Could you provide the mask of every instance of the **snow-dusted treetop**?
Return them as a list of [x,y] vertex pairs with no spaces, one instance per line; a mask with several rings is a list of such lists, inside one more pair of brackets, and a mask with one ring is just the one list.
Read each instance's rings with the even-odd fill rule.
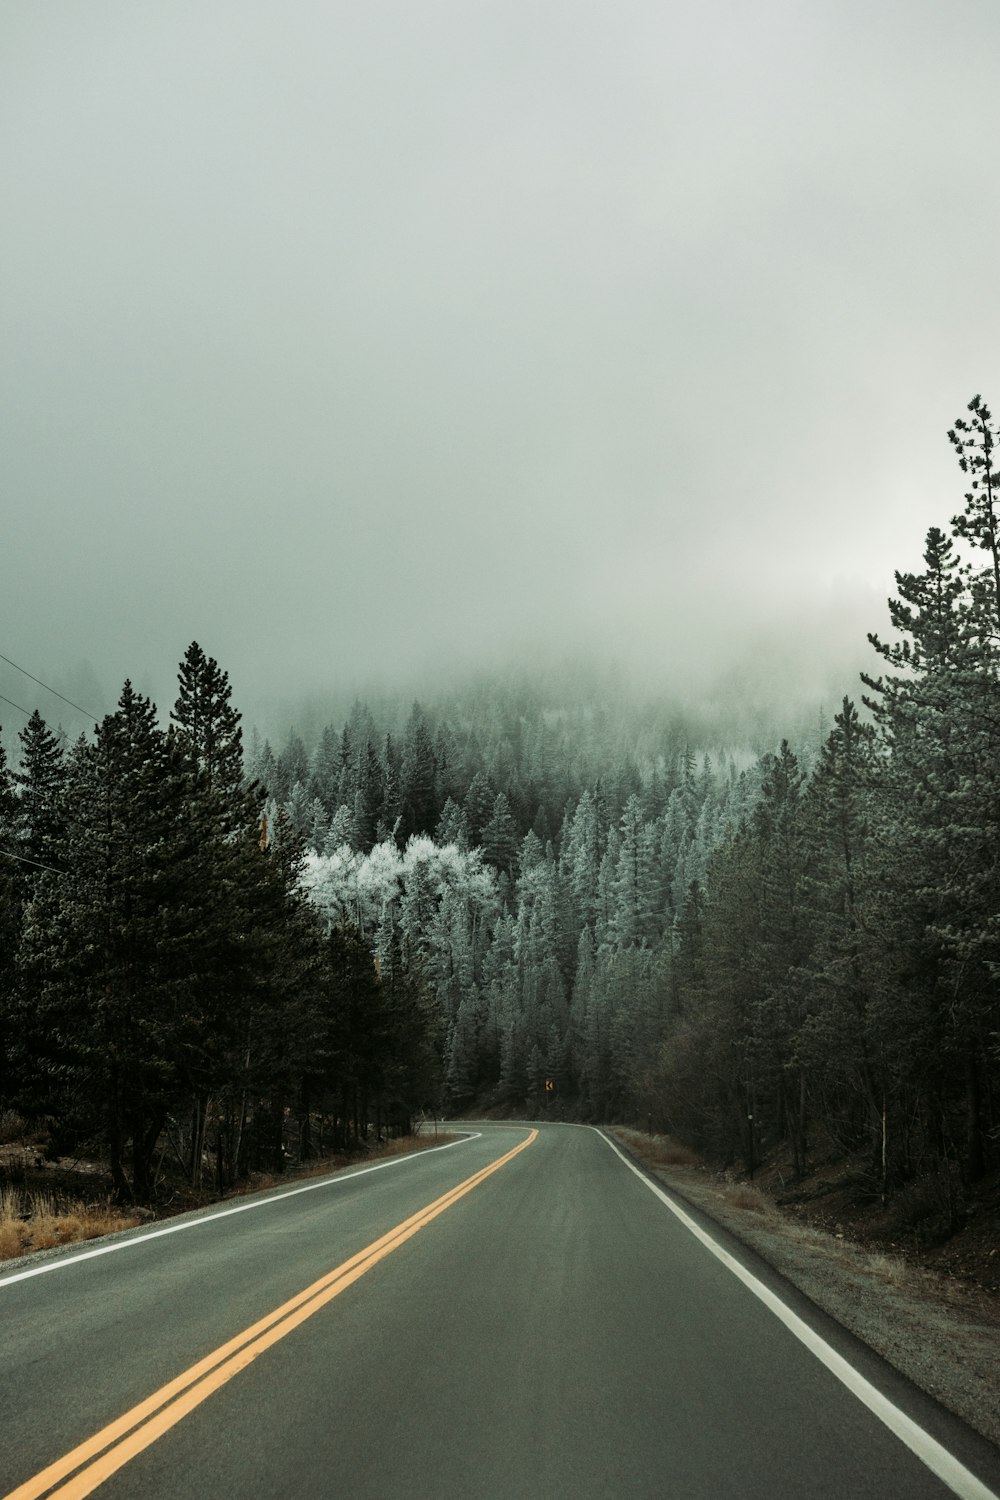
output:
[[303,886],[331,928],[345,918],[369,936],[375,932],[391,910],[400,911],[405,904],[437,908],[447,891],[470,908],[489,909],[496,901],[495,871],[483,864],[480,850],[463,851],[453,844],[440,846],[427,836],[412,836],[402,852],[390,841],[377,844],[369,854],[357,853],[345,844],[328,854],[307,856],[302,877]]

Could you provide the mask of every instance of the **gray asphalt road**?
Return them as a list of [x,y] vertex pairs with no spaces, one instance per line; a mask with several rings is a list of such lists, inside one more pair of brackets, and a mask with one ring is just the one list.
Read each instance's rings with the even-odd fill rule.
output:
[[[166,1429],[99,1484],[107,1497],[355,1497],[359,1500],[545,1497],[702,1497],[927,1500],[1000,1492],[1000,1455],[899,1379],[739,1252],[751,1275],[770,1280],[787,1306],[918,1425],[957,1456],[988,1488],[949,1488],[841,1382],[765,1303],[681,1222],[595,1131],[544,1125],[533,1143],[402,1242],[168,1427],[161,1409],[148,1420]],[[69,1251],[33,1277],[14,1264],[0,1278],[0,1494],[6,1495],[302,1291],[526,1139],[528,1128],[504,1124],[446,1150],[403,1159],[375,1172],[341,1174],[322,1185],[165,1235],[140,1234],[127,1249],[87,1258]],[[102,1473],[82,1467],[78,1484],[62,1479],[23,1494],[83,1495]]]

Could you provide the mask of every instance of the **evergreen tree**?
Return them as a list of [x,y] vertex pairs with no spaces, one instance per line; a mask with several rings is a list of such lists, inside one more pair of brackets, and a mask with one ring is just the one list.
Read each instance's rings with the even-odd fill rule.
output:
[[207,657],[196,641],[189,646],[179,667],[178,694],[170,719],[177,727],[179,742],[198,764],[209,790],[219,792],[229,803],[237,817],[242,813],[241,791],[243,767],[240,715],[231,704],[231,690],[227,673],[221,670],[215,659]]
[[371,740],[366,738],[359,747],[354,778],[355,789],[353,806],[354,822],[352,833],[352,846],[361,852],[367,853],[374,847],[383,799],[383,769]]
[[405,736],[400,778],[400,791],[402,814],[401,833],[404,839],[414,834],[431,834],[437,822],[438,813],[435,788],[436,766],[433,738],[425,714],[418,703],[414,703]]
[[998,533],[997,500],[1000,493],[1000,474],[994,468],[998,431],[988,408],[977,394],[969,404],[970,420],[957,419],[948,437],[958,454],[961,471],[972,476],[964,511],[952,520],[953,534],[976,550],[987,552],[986,566],[972,573],[970,594],[971,616],[977,638],[995,654],[1000,637],[1000,537]]
[[378,821],[381,835],[377,841],[382,842],[388,837],[395,840],[401,827],[402,805],[396,751],[391,736],[386,734],[381,760],[380,777],[379,810]]
[[331,725],[325,725],[310,762],[310,789],[312,796],[321,800],[328,816],[335,811],[339,779],[343,769],[342,746],[341,738]]
[[448,796],[435,831],[435,842],[441,845],[453,844],[465,852],[470,846],[470,840],[468,822],[465,812]]
[[482,831],[482,841],[483,857],[510,880],[513,876],[517,859],[517,830],[506,796],[501,792],[496,797],[490,819]]
[[846,697],[820,754],[804,803],[804,831],[810,854],[804,891],[811,933],[808,972],[801,977],[810,1001],[796,1040],[796,1051],[809,1073],[827,1124],[848,1147],[869,1137],[874,1161],[878,1158],[887,1082],[878,1059],[880,1050],[872,1034],[873,1000],[883,959],[881,940],[873,941],[885,915],[873,890],[870,847],[873,816],[872,790],[877,770],[874,729],[861,721],[852,702]]
[[308,810],[308,825],[306,837],[307,847],[314,852],[318,854],[323,851],[329,829],[329,820],[326,809],[321,799],[314,796]]
[[353,847],[353,840],[355,829],[355,819],[353,810],[342,804],[336,810],[325,839],[323,850],[324,854],[332,854],[344,846]]
[[482,842],[483,831],[491,818],[497,794],[485,772],[478,771],[472,779],[463,805],[468,823],[470,839],[474,847]]
[[293,727],[290,731],[284,747],[277,759],[268,789],[281,804],[287,801],[296,783],[307,784],[309,779],[309,760],[303,740]]
[[126,683],[117,710],[99,725],[94,744],[73,757],[66,784],[67,856],[65,871],[39,882],[26,926],[23,958],[28,990],[39,1002],[29,1027],[35,1056],[59,1115],[85,1129],[101,1128],[107,1143],[115,1189],[120,1197],[147,1201],[152,1191],[154,1150],[168,1112],[178,1102],[192,995],[202,980],[207,957],[202,917],[204,894],[197,876],[201,831],[187,809],[188,774],[175,742],[157,728],[154,706]]
[[12,819],[12,830],[17,850],[27,862],[20,865],[18,882],[23,899],[30,899],[39,872],[44,866],[59,867],[65,831],[61,805],[61,794],[65,775],[63,747],[58,736],[51,731],[36,709],[20,734],[21,753],[20,768],[12,775],[17,797]]
[[19,939],[20,907],[15,888],[19,861],[15,857],[14,825],[16,810],[13,781],[7,762],[6,752],[0,735],[0,1110],[11,1100],[16,1085],[13,1073],[13,1039],[11,1031],[14,1014],[13,993],[14,969]]

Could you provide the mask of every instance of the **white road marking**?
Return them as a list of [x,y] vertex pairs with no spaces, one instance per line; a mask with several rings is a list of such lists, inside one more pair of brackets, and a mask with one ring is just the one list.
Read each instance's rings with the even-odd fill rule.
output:
[[89,1259],[146,1244],[155,1239],[201,1226],[229,1216],[268,1206],[292,1197],[330,1187],[394,1166],[405,1164],[481,1137],[481,1131],[458,1140],[407,1155],[401,1155],[360,1170],[343,1169],[335,1175],[289,1189],[279,1190],[266,1198],[255,1198],[224,1209],[146,1232],[140,1231],[132,1238],[101,1245],[80,1253],[67,1255],[10,1275],[0,1279],[0,1289],[21,1281],[79,1264]]
[[609,1137],[596,1127],[588,1127],[594,1130],[637,1177],[678,1219],[687,1229],[753,1293],[826,1368],[915,1454],[960,1500],[1000,1500],[996,1493],[988,1488],[954,1456],[877,1389],[803,1320],[694,1221],[671,1197],[640,1170]]

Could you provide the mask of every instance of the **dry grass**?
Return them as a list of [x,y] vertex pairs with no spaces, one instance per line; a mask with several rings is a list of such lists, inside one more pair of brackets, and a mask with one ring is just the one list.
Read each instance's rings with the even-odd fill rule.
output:
[[24,1140],[25,1121],[13,1110],[5,1109],[0,1111],[0,1144],[4,1144]]
[[[784,1243],[789,1253],[820,1266],[833,1262],[843,1270],[897,1291],[911,1290],[918,1278],[915,1270],[902,1256],[871,1250],[784,1212],[767,1193],[747,1182],[721,1180],[717,1175],[702,1170],[696,1174],[682,1171],[674,1182],[665,1173],[664,1180],[682,1193],[789,1274],[778,1247]],[[652,1137],[624,1128],[613,1130],[632,1155],[648,1164],[663,1167],[704,1165],[690,1152],[663,1137]]]
[[903,1257],[879,1252],[866,1252],[859,1248],[856,1253],[865,1271],[892,1287],[901,1288],[910,1284],[914,1278],[913,1273]]
[[731,1186],[727,1186],[725,1190],[726,1201],[732,1206],[739,1209],[763,1214],[774,1210],[774,1206],[771,1200],[759,1190],[747,1184],[739,1183]]
[[698,1167],[703,1165],[701,1158],[689,1148],[665,1135],[651,1135],[623,1127],[613,1127],[611,1133],[619,1137],[633,1155],[647,1164],[657,1166],[681,1166]]
[[0,1189],[0,1261],[12,1259],[36,1251],[94,1238],[122,1229],[134,1227],[139,1219],[122,1212],[106,1201],[93,1203],[74,1202],[60,1204],[48,1192],[31,1193],[12,1188]]
[[312,1159],[281,1174],[267,1173],[253,1173],[247,1181],[236,1185],[226,1196],[241,1196],[288,1184],[289,1182],[325,1176],[349,1166],[356,1166],[362,1161],[378,1161],[397,1156],[406,1155],[450,1142],[457,1137],[442,1130],[437,1136],[423,1133],[391,1139],[356,1151]]

